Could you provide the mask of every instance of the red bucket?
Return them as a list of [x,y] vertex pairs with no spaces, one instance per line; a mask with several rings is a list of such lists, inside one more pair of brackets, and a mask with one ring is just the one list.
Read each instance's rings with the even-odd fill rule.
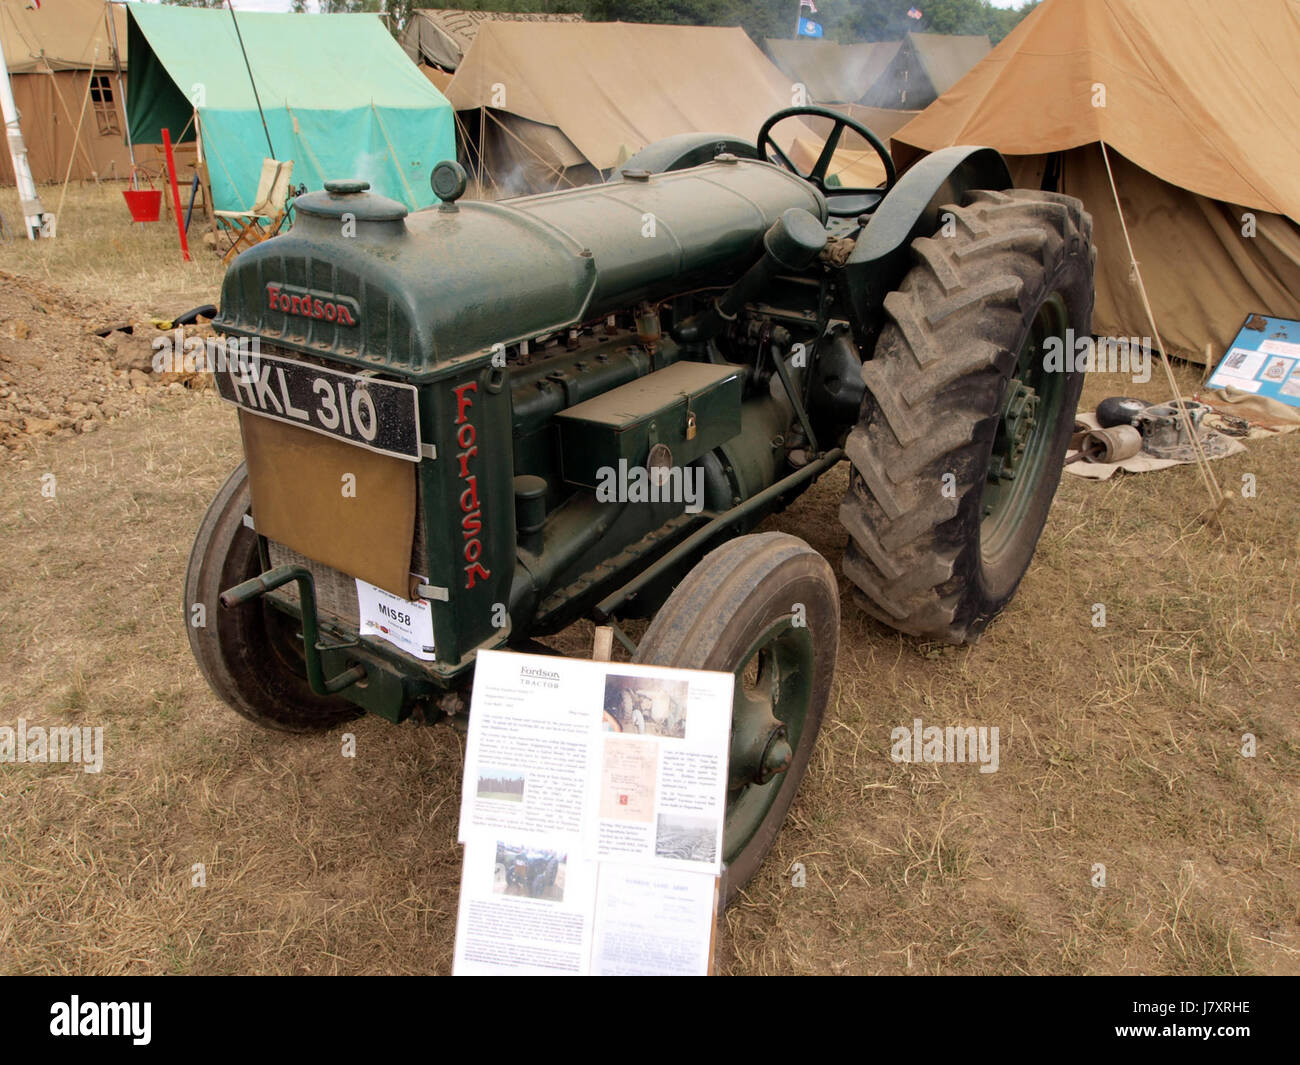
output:
[[159,220],[163,190],[147,189],[133,190],[129,189],[122,192],[133,220],[137,222],[151,222]]

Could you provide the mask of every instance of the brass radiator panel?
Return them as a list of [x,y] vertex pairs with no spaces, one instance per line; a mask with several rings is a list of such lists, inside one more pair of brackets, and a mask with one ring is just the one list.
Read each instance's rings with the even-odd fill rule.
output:
[[[317,563],[364,580],[404,598],[411,597],[410,575],[416,523],[416,464],[364,449],[294,426],[243,411],[239,413],[251,493],[253,520],[258,533]],[[355,486],[355,496],[344,495],[347,483]]]

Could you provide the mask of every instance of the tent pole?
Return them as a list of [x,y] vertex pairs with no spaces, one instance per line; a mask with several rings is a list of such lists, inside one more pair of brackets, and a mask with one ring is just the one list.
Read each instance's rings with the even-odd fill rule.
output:
[[[97,162],[86,147],[81,142],[80,135],[84,122],[84,117],[87,105],[91,98],[97,66],[99,45],[95,45],[86,90],[78,120],[75,142],[91,160],[91,175],[98,187],[100,183],[100,177]],[[56,213],[56,217],[61,212],[62,202],[62,195],[59,209]],[[67,179],[65,176],[64,189],[66,195]]]
[[161,130],[168,172],[168,177],[174,214],[179,234],[179,240],[184,262],[192,261],[188,248],[185,220],[181,216],[180,203],[174,155],[169,129],[164,125]]
[[[483,135],[486,123],[485,117],[485,109],[480,105],[478,119],[478,129],[479,137],[477,147],[476,160],[477,178],[481,191],[485,186],[485,180],[488,176],[484,154]],[[467,136],[464,141],[467,145],[471,142]],[[460,112],[456,112],[458,122]],[[463,127],[464,132],[469,127]]]
[[[90,97],[95,75],[95,63],[97,59],[98,49],[96,48],[90,71],[74,137],[74,145],[70,152],[58,206],[55,213],[56,218],[60,216],[62,211],[70,178],[71,170],[76,157],[76,148],[80,141],[80,135],[84,118],[86,107]],[[92,166],[92,173],[98,186],[98,173]]]
[[489,177],[486,164],[483,139],[483,134],[486,123],[485,116],[485,109],[480,108],[478,128],[479,135],[477,147],[477,157],[478,179],[481,190],[484,186],[486,181]]
[[248,59],[234,10],[232,0],[226,0],[227,6],[230,12],[245,64],[267,141],[270,157],[275,159],[275,153],[253,75]]
[[211,182],[207,167],[207,153],[204,147],[204,138],[201,115],[196,107],[193,116],[196,133],[196,176],[204,198],[204,207],[207,230],[215,235],[217,229],[212,198]]
[[111,0],[105,4],[107,22],[112,43],[113,60],[118,88],[118,99],[121,105],[125,137],[132,168],[130,178],[132,189],[139,187],[136,175],[136,159],[127,116],[125,91],[120,60],[120,46],[116,35],[115,22]]
[[45,213],[37,193],[29,164],[2,44],[0,44],[0,112],[3,116],[8,148],[13,168],[28,239],[35,240],[42,236],[42,227],[51,216]]
[[[70,126],[75,126],[71,111],[59,87],[56,73],[46,57],[42,57],[55,96]],[[79,149],[87,169],[92,173],[96,172],[95,164],[86,147],[78,139],[74,141],[74,154]]]

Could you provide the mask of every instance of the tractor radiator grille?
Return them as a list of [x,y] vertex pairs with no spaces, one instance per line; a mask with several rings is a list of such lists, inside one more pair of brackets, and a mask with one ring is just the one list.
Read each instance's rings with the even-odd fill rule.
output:
[[[359,612],[354,578],[338,570],[308,558],[284,544],[267,539],[268,553],[272,567],[284,564],[303,565],[313,574],[318,611],[325,619],[335,621],[355,630],[359,628]],[[410,571],[427,577],[425,522],[419,480],[417,476],[416,523]],[[325,357],[312,355],[264,341],[261,345],[263,352],[343,372],[354,373],[356,368]],[[269,594],[280,601],[298,606],[299,596],[296,582],[292,582]]]
[[[274,540],[268,540],[267,544],[271,567],[287,564],[304,566],[313,574],[318,613],[326,619],[356,630],[360,625],[355,579],[341,571],[310,559],[289,547]],[[410,571],[427,579],[426,552],[426,532],[423,508],[417,483],[416,524]],[[268,594],[283,602],[297,606],[299,595],[296,582],[291,582]]]

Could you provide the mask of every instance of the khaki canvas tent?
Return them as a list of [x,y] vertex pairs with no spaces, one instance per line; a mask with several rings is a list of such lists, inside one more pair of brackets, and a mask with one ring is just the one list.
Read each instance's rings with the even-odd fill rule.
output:
[[449,9],[415,9],[404,27],[401,42],[408,55],[419,65],[454,73],[477,35],[479,28],[484,22],[499,21],[528,22],[581,22],[584,16],[576,13],[514,12]]
[[1140,338],[1151,335],[1131,270],[1099,142],[1107,144],[1117,187],[1143,277],[1166,348],[1194,361],[1205,361],[1207,344],[1218,358],[1250,312],[1300,319],[1300,63],[1300,6],[1291,0],[1255,0],[1247,5],[1227,5],[1215,0],[1046,0],[970,73],[893,138],[894,157],[904,166],[924,153],[954,144],[988,144],[1008,156],[1017,185],[1057,189],[1081,198],[1093,215],[1099,255],[1094,333]]
[[[827,106],[865,126],[887,145],[892,136],[921,113],[917,111],[877,108],[856,104],[836,104]],[[805,120],[810,128],[823,140],[830,134],[833,124],[831,120],[817,117],[811,117]],[[866,149],[870,148],[859,136],[847,130],[840,141],[844,147]]]
[[[842,132],[840,141],[827,175],[845,187],[880,187],[886,180],[885,169],[876,151],[864,138],[847,129]],[[836,104],[829,107],[866,126],[887,146],[892,136],[920,112],[872,108],[853,104]],[[804,173],[811,172],[834,125],[832,119],[812,116],[804,120],[813,137],[795,137],[790,157],[793,163]]]
[[774,63],[794,83],[803,84],[807,90],[809,102],[820,104],[852,104],[862,99],[885,72],[899,51],[901,41],[843,44],[822,40],[766,38],[765,46]]
[[[446,92],[457,111],[474,176],[488,196],[537,192],[596,181],[641,148],[663,137],[693,131],[729,134],[752,140],[769,114],[791,105],[790,80],[769,61],[740,28],[610,23],[540,23],[485,22]],[[784,148],[798,135],[813,136],[807,128],[791,121],[778,131]]]
[[919,110],[925,108],[950,88],[991,50],[989,38],[983,35],[950,35],[919,33],[909,33],[898,47],[884,70],[857,101],[870,106]]
[[[27,0],[0,0],[0,35],[26,143],[30,168],[36,182],[61,182],[70,171],[71,178],[81,180],[129,176],[131,159],[124,138],[126,126],[114,63],[113,44],[107,21],[109,6],[101,0],[46,0],[38,10]],[[113,9],[119,45],[126,50],[126,17],[120,6]],[[0,151],[0,182],[13,185],[14,179],[9,153]]]

